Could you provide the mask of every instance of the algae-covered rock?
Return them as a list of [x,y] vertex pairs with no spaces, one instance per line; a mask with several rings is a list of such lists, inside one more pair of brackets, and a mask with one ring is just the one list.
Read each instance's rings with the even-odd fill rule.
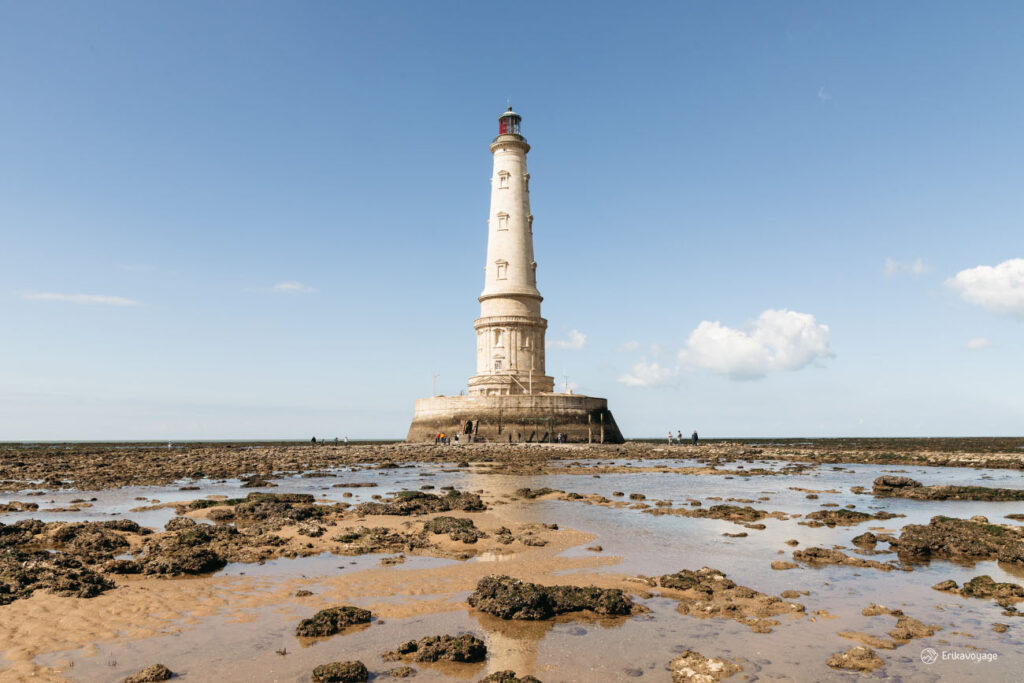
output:
[[828,667],[863,672],[870,672],[879,667],[884,666],[884,662],[871,648],[864,646],[856,646],[847,651],[833,654],[827,662]]
[[296,629],[296,635],[300,637],[326,637],[337,633],[350,626],[369,622],[372,616],[370,611],[352,606],[340,606],[319,611],[312,617],[301,621]]
[[996,560],[1016,564],[1024,564],[1024,531],[1018,527],[1009,527],[941,516],[931,518],[928,525],[909,524],[904,527],[897,541],[891,544],[903,561],[925,561],[932,558],[962,561]]
[[361,661],[334,662],[318,666],[313,670],[312,677],[313,683],[364,683],[368,680],[369,672]]
[[504,670],[502,671],[493,673],[481,679],[480,683],[542,683],[540,680],[530,675],[519,676],[513,670]]
[[520,581],[507,576],[488,576],[479,581],[476,590],[468,598],[469,604],[479,610],[504,619],[537,620],[546,619],[559,614],[586,610],[603,615],[627,615],[633,612],[635,605],[620,589],[603,589],[595,587],[557,586],[546,586]]
[[165,666],[161,664],[154,664],[124,679],[122,683],[153,683],[168,680],[174,676],[174,673]]
[[732,676],[742,671],[742,667],[728,660],[709,658],[694,650],[686,650],[678,657],[670,662],[668,667],[671,674],[673,683],[712,683]]
[[383,658],[392,660],[406,657],[414,661],[425,662],[447,661],[458,662],[477,662],[482,661],[486,658],[487,650],[483,640],[468,634],[453,636],[447,635],[426,637],[417,641],[409,641],[403,644],[395,651],[385,654]]

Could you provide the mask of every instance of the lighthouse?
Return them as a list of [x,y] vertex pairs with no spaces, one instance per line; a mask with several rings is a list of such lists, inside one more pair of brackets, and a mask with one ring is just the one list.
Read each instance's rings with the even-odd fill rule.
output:
[[467,440],[518,443],[551,442],[560,434],[568,441],[599,443],[623,443],[623,439],[604,398],[554,392],[554,379],[545,372],[545,334],[548,322],[541,315],[542,298],[537,283],[538,266],[533,247],[534,222],[530,202],[530,178],[526,162],[530,147],[522,133],[522,118],[510,108],[498,117],[498,133],[488,146],[493,158],[483,288],[478,297],[481,316],[474,321],[476,344],[476,373],[468,379],[468,392],[458,396],[436,396],[418,399],[406,441],[431,441],[438,433],[463,434]]
[[476,374],[468,380],[469,394],[486,396],[545,393],[553,392],[554,379],[545,374],[544,340],[547,323],[540,311],[542,297],[537,286],[537,266],[533,246],[533,216],[530,209],[529,182],[526,160],[530,147],[521,133],[521,117],[510,108],[499,117],[498,134],[490,146],[493,159],[484,288],[479,297],[482,312],[475,322],[477,355]]

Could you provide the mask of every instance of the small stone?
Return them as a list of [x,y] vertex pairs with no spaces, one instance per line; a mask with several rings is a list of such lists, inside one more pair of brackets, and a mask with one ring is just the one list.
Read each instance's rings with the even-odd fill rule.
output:
[[153,683],[168,680],[174,676],[174,673],[165,666],[161,664],[154,664],[124,679],[123,683]]
[[879,667],[884,666],[884,662],[871,648],[864,646],[856,646],[847,651],[833,654],[827,661],[827,665],[833,668],[864,672],[870,672]]
[[312,677],[313,683],[365,683],[368,679],[369,673],[362,661],[348,661],[344,662],[334,662],[318,666],[313,670]]
[[795,569],[799,567],[799,565],[795,563],[786,561],[773,561],[771,564],[771,568],[774,570],[786,570]]
[[389,677],[396,678],[407,678],[416,675],[416,671],[413,667],[407,666],[400,666],[392,669],[386,672]]
[[671,673],[672,683],[712,683],[732,676],[743,670],[740,666],[728,660],[709,658],[696,651],[684,650],[680,656],[669,663],[668,668]]
[[480,683],[541,683],[540,680],[530,675],[518,676],[513,670],[506,670],[493,673],[480,680]]

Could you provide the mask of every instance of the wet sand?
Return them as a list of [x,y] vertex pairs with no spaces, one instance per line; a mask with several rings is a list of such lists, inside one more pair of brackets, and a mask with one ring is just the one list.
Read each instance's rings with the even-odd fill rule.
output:
[[[159,661],[187,680],[308,680],[315,665],[358,658],[378,677],[399,665],[380,656],[404,642],[434,635],[471,633],[487,643],[485,663],[412,663],[417,680],[476,680],[491,672],[511,670],[547,681],[673,680],[668,664],[688,649],[741,666],[735,678],[840,680],[852,674],[827,666],[833,655],[867,643],[882,661],[874,677],[921,680],[1015,680],[1024,654],[1024,622],[994,601],[931,589],[946,579],[961,585],[982,574],[1007,584],[1024,582],[1024,564],[991,559],[959,564],[940,558],[911,562],[882,543],[869,548],[852,542],[866,532],[897,537],[907,525],[927,525],[936,514],[967,520],[981,514],[992,525],[1020,528],[1005,515],[1024,512],[1020,502],[903,499],[870,495],[873,480],[893,472],[932,484],[1024,489],[1011,444],[969,443],[967,450],[915,447],[894,458],[885,448],[866,448],[862,464],[851,459],[849,443],[828,451],[831,459],[786,457],[791,445],[717,444],[697,449],[656,445],[472,447],[345,446],[198,447],[175,466],[163,450],[91,446],[68,450],[58,484],[37,475],[44,450],[4,452],[1,525],[32,518],[52,523],[131,519],[155,533],[133,539],[127,559],[149,540],[175,536],[162,527],[178,515],[206,524],[244,528],[245,519],[214,522],[210,511],[232,505],[189,509],[189,502],[210,497],[236,501],[253,492],[314,495],[324,533],[308,537],[308,522],[260,520],[260,537],[277,536],[272,556],[257,562],[232,561],[214,573],[174,578],[106,574],[116,586],[91,598],[60,597],[45,589],[0,606],[0,680],[117,680]],[[536,583],[623,589],[641,609],[627,617],[600,617],[584,611],[532,622],[502,620],[470,607],[466,599],[479,580],[495,573]],[[358,507],[404,490],[444,495],[443,487],[479,492],[486,510],[403,515],[361,515]],[[371,610],[373,622],[320,641],[296,638],[295,624],[321,609],[346,603]],[[713,566],[742,590],[709,594],[665,586],[665,575]],[[409,546],[405,551],[348,555],[343,539],[363,527],[383,529]],[[424,522],[441,517],[469,519],[484,536],[471,543],[424,530]],[[939,631],[907,640],[892,638],[898,616],[862,613],[870,604],[882,604]],[[891,570],[801,561],[807,548],[837,549],[851,558],[893,566]],[[824,512],[837,510],[901,516],[830,525]],[[995,655],[994,661],[921,661],[925,647],[961,655]],[[130,457],[135,465],[107,474],[88,470],[99,459],[114,466]],[[242,486],[255,473],[267,486]],[[803,607],[780,612],[775,599]],[[796,566],[787,570],[771,569],[780,560]],[[147,469],[147,453],[161,460]]]

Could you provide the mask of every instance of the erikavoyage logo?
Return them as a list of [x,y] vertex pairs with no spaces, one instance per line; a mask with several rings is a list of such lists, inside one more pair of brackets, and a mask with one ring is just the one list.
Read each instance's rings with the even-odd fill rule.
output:
[[920,657],[921,661],[926,664],[932,664],[941,659],[944,662],[953,662],[988,663],[996,661],[999,653],[976,651],[946,650],[939,652],[932,648],[924,648],[921,652]]

